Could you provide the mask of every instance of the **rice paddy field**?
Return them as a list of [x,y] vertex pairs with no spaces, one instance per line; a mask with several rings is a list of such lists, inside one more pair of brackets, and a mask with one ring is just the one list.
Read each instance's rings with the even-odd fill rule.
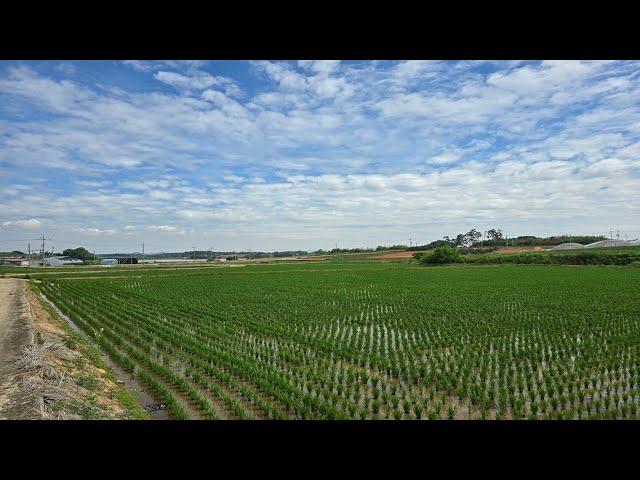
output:
[[580,267],[545,265],[490,265],[433,267],[377,262],[251,265],[240,268],[194,268],[179,270],[122,270],[108,273],[42,275],[39,289],[69,318],[99,343],[119,365],[136,375],[166,401],[174,418],[219,419],[631,419],[640,416],[640,269],[627,267]]

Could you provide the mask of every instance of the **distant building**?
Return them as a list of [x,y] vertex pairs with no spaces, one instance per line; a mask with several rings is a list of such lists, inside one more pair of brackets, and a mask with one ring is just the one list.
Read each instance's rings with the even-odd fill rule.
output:
[[138,262],[137,258],[133,257],[120,257],[122,258],[117,258],[117,262],[120,264],[138,264]]
[[54,257],[49,257],[45,259],[46,265],[53,266],[75,265],[79,265],[84,264],[82,260],[76,258],[65,256],[56,256]]
[[25,260],[21,257],[16,257],[18,256],[14,257],[0,257],[0,265],[9,265],[20,266],[22,261]]
[[101,264],[106,265],[116,265],[119,263],[117,258],[105,258],[101,260]]

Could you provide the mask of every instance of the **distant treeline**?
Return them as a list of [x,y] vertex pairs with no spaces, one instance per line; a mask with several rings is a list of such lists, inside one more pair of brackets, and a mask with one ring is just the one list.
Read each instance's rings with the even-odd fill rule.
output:
[[320,249],[314,252],[314,254],[322,255],[323,254],[331,254],[354,253],[364,253],[380,251],[398,250],[401,251],[408,249],[407,245],[400,245],[384,246],[379,245],[375,248],[362,247],[356,248],[335,248],[327,251]]
[[502,264],[508,263],[519,264],[555,264],[578,265],[628,265],[635,262],[640,262],[640,253],[623,253],[583,252],[570,254],[532,253],[508,254],[464,255],[459,258],[465,263]]
[[[195,258],[200,260],[212,258],[226,258],[229,256],[242,256],[249,259],[254,258],[283,257],[301,255],[306,255],[308,252],[299,250],[295,251],[260,252],[212,251],[206,250],[202,251],[196,250],[195,253],[192,249],[191,251],[177,252],[149,253],[145,254],[144,257],[147,260],[176,259],[191,259]],[[143,256],[139,251],[132,253],[120,253],[104,254],[98,255],[102,258],[107,258],[129,256],[141,259]]]
[[25,256],[25,253],[20,251],[14,250],[15,251],[8,252],[4,252],[0,251],[0,257],[8,257]]
[[442,240],[437,240],[425,245],[414,246],[407,249],[411,251],[426,250],[441,247],[462,247],[466,248],[479,247],[488,247],[511,246],[517,247],[532,246],[554,246],[563,243],[571,242],[585,244],[591,243],[607,239],[603,236],[565,235],[561,235],[546,237],[540,237],[528,235],[515,237],[511,238],[505,237],[500,229],[492,229],[483,233],[473,229],[468,232],[463,234],[459,234],[452,238],[445,236]]
[[554,264],[577,265],[617,265],[621,266],[640,263],[640,249],[636,251],[624,250],[620,251],[594,252],[585,251],[573,253],[557,252],[505,253],[500,254],[492,253],[475,253],[462,254],[459,249],[444,246],[425,253],[414,253],[414,259],[419,263],[430,265],[459,263],[474,264]]
[[249,259],[256,258],[278,258],[282,257],[303,256],[308,254],[308,251],[297,250],[295,251],[278,251],[270,253],[268,252],[252,252],[245,254],[245,257]]
[[[521,236],[508,239],[508,246],[553,246],[569,242],[585,244],[593,243],[602,240],[606,240],[606,236],[576,236],[563,235],[559,236],[544,237],[528,236]],[[482,242],[482,245],[489,246],[506,246],[506,239],[500,239],[498,240],[486,240]],[[477,246],[481,244],[480,242],[476,242],[473,246]]]

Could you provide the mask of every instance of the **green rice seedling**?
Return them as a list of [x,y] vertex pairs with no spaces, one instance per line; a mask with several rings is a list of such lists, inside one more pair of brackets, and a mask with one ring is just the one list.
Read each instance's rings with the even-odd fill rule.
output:
[[448,419],[452,420],[453,419],[454,419],[456,411],[456,406],[457,405],[453,404],[449,406],[447,410]]
[[536,275],[531,275],[531,267],[512,265],[448,269],[424,269],[397,264],[365,263],[248,266],[241,269],[207,269],[115,271],[107,277],[99,272],[75,281],[77,273],[37,274],[43,281],[36,286],[81,329],[94,337],[97,344],[123,367],[133,372],[145,371],[157,378],[174,396],[188,397],[211,419],[213,403],[233,418],[338,418],[359,416],[361,407],[370,412],[376,400],[385,416],[416,416],[416,406],[448,417],[447,400],[456,395],[466,404],[465,415],[496,410],[498,418],[516,415],[544,418],[586,417],[600,414],[622,418],[636,418],[639,399],[636,341],[640,331],[637,309],[640,299],[637,269],[592,268],[576,270],[557,266],[536,265]]

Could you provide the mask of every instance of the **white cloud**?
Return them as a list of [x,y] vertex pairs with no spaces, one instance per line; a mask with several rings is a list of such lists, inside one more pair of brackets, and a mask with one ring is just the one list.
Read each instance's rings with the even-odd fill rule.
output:
[[145,230],[157,232],[185,234],[185,229],[174,226],[168,225],[159,225],[157,226],[153,225],[151,226],[147,226]]
[[240,96],[242,92],[232,79],[226,77],[214,76],[202,71],[195,71],[185,75],[179,73],[166,71],[160,71],[154,74],[155,79],[164,83],[180,89],[189,90],[203,90],[213,86],[223,88],[228,95]]
[[459,160],[462,154],[461,152],[457,151],[449,151],[432,157],[427,160],[428,163],[436,165],[444,165],[453,163]]
[[[388,62],[340,63],[331,61],[253,62],[245,96],[237,95],[242,83],[204,71],[201,62],[128,62],[128,66],[158,80],[149,90],[88,83],[80,62],[72,82],[25,65],[0,67],[0,179],[0,213],[3,229],[16,228],[15,211],[27,218],[49,219],[61,231],[96,237],[110,231],[138,244],[153,233],[186,248],[209,235],[233,246],[271,237],[289,247],[302,247],[334,237],[362,239],[384,232],[403,234],[415,229],[436,237],[455,224],[500,221],[520,225],[522,233],[539,233],[581,222],[583,231],[604,223],[632,224],[638,199],[640,118],[640,67],[632,62]],[[52,174],[65,179],[63,186],[46,183]]]
[[36,229],[41,227],[42,223],[40,220],[33,218],[25,220],[20,220],[6,221],[2,223],[2,227],[14,227],[22,229]]
[[82,234],[92,236],[110,235],[114,235],[119,232],[115,229],[110,229],[90,228],[79,228],[75,230]]

